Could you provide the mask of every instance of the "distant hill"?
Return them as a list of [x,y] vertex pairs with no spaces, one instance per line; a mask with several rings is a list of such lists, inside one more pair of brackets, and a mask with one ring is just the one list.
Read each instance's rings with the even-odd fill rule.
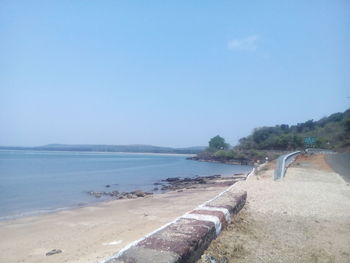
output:
[[104,152],[125,152],[148,153],[163,153],[186,154],[195,154],[203,151],[206,147],[202,146],[194,147],[178,148],[164,147],[148,145],[88,145],[82,144],[77,145],[55,144],[49,144],[49,145],[34,147],[12,147],[0,146],[0,149],[5,150],[32,150],[55,151],[69,151]]

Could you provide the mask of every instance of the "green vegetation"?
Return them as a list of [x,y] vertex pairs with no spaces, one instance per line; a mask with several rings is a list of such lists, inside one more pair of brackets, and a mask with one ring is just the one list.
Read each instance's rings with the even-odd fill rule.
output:
[[222,138],[222,137],[218,135],[210,139],[209,143],[209,147],[208,150],[211,151],[225,150],[229,148],[229,144],[226,143],[224,138]]
[[[208,148],[197,156],[198,159],[222,161],[235,161],[241,163],[245,163],[258,160],[262,162],[267,156],[270,160],[275,158],[285,151],[291,151],[311,147],[327,149],[339,151],[350,151],[350,109],[342,113],[335,113],[327,117],[325,117],[317,121],[309,120],[305,122],[290,126],[287,124],[277,125],[273,127],[262,127],[254,129],[252,134],[239,140],[239,144],[231,149],[228,149],[228,145],[223,138],[218,135],[210,139]],[[316,140],[313,145],[305,145],[305,138],[312,137]]]
[[240,140],[237,148],[241,150],[251,149],[264,150],[292,150],[304,148],[304,138],[309,137],[315,137],[316,141],[314,147],[327,149],[338,150],[342,151],[350,148],[350,109],[349,109],[343,113],[336,113],[317,121],[309,120],[305,122],[290,126],[286,124],[278,125],[274,127],[263,127],[255,129],[251,135]]

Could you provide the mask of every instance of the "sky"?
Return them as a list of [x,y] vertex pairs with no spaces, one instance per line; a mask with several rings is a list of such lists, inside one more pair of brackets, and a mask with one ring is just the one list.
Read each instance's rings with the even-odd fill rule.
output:
[[224,137],[230,144],[235,145],[239,138],[249,135],[254,128],[279,124],[294,124],[312,119],[316,120],[336,112],[343,112],[350,107],[350,0],[241,1],[185,0],[120,1],[74,0],[30,1],[0,0],[0,145],[13,146],[38,146],[52,143],[75,144],[144,144],[177,147],[207,145],[210,138],[218,134]]

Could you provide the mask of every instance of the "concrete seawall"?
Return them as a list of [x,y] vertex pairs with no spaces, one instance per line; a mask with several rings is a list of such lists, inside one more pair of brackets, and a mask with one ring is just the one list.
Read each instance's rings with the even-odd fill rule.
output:
[[[160,228],[141,239],[136,241],[123,249],[119,253],[100,263],[185,263],[194,262],[200,258],[203,252],[209,245],[231,221],[232,216],[238,213],[242,208],[246,202],[247,194],[245,191],[237,191],[234,185],[214,198],[208,201],[170,223]],[[253,170],[250,175],[254,174]]]

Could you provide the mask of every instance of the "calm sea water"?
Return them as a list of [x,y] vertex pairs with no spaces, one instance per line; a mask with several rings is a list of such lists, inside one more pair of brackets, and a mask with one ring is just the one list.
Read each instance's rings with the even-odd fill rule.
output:
[[[96,198],[88,195],[86,191],[129,191],[137,189],[152,190],[155,182],[170,177],[192,177],[197,175],[202,176],[217,174],[227,175],[249,171],[252,167],[246,166],[209,163],[186,160],[186,156],[172,155],[139,154],[125,153],[98,153],[64,152],[13,151],[0,151],[0,220],[2,220],[74,207],[96,202]],[[106,189],[107,184],[112,186]]]

